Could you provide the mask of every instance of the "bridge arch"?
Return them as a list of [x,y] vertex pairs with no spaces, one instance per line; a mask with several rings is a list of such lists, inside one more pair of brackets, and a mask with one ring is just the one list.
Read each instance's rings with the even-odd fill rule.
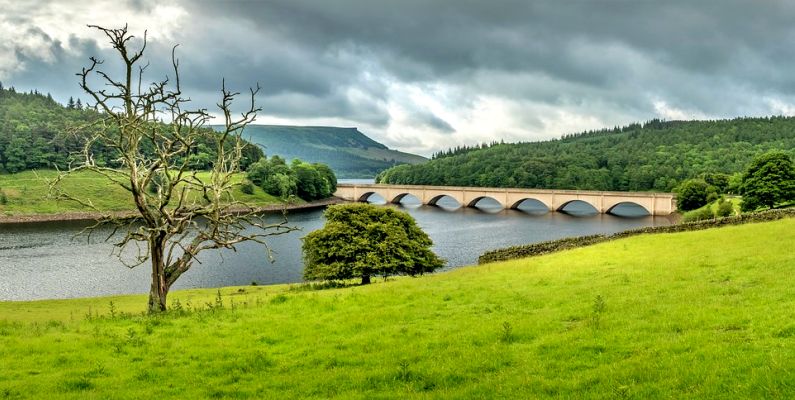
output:
[[361,194],[357,200],[359,202],[369,202],[371,197],[374,195],[376,195],[381,198],[385,200],[384,201],[388,202],[389,201],[387,197],[384,194],[377,191],[368,191],[366,192]]
[[[586,200],[580,199],[573,199],[564,202],[557,207],[556,210],[558,212],[568,213],[572,213],[569,209],[569,211],[564,210],[569,206],[575,204],[580,204],[587,205],[591,209],[593,214],[599,214],[601,211],[598,205],[592,203]],[[586,214],[582,213],[576,212],[572,214]]]
[[[623,202],[618,202],[608,207],[605,211],[606,214],[615,215],[619,215],[614,212],[617,207],[624,206],[630,206],[634,208],[638,208],[643,210],[647,215],[652,215],[652,211],[643,205],[637,202],[629,201],[621,201]],[[641,214],[636,216],[642,216]],[[623,214],[619,216],[624,216]]]
[[477,205],[481,200],[488,199],[492,200],[492,201],[500,206],[500,208],[504,208],[507,206],[501,202],[493,197],[486,195],[482,196],[480,196],[473,199],[466,204],[466,207],[474,208],[478,208]]
[[457,203],[457,207],[456,208],[465,206],[462,201],[454,196],[447,194],[439,194],[435,196],[434,196],[429,200],[428,200],[427,204],[433,206],[439,206],[438,202],[444,198],[448,198],[453,200]]
[[522,204],[535,204],[541,206],[536,208],[540,210],[542,206],[547,212],[552,210],[551,206],[545,202],[539,199],[531,197],[526,197],[518,200],[511,204],[509,208],[515,210],[519,210]]
[[422,204],[422,199],[413,193],[409,192],[405,192],[397,195],[392,198],[389,202],[395,204],[401,204],[404,199],[408,198],[412,198],[417,200],[419,204]]

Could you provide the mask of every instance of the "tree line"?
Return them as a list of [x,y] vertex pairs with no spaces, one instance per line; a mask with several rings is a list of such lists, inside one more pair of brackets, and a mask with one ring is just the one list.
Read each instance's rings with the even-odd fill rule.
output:
[[795,148],[795,117],[764,117],[703,121],[667,121],[657,120],[609,129],[589,131],[565,136],[558,139],[541,142],[490,145],[483,148],[468,148],[440,156],[424,164],[397,166],[381,172],[375,180],[382,183],[403,184],[570,189],[630,191],[673,191],[683,180],[711,175],[724,175],[728,177],[742,172],[755,156],[770,150],[779,149],[791,154]]
[[[82,102],[71,97],[65,106],[54,100],[50,94],[42,94],[37,91],[19,92],[13,87],[5,88],[0,82],[0,173],[13,173],[35,169],[66,169],[71,165],[81,162],[82,139],[78,136],[89,133],[79,129],[103,118],[102,114]],[[194,169],[199,170],[210,169],[217,152],[213,138],[214,132],[208,128],[203,128],[197,136],[189,153],[185,155]],[[100,166],[118,167],[119,163],[116,155],[108,146],[98,143],[91,147],[91,161]],[[252,144],[248,144],[244,147],[241,163],[243,170],[263,156],[262,149]],[[145,140],[140,143],[143,154],[150,155],[154,153],[154,143]]]

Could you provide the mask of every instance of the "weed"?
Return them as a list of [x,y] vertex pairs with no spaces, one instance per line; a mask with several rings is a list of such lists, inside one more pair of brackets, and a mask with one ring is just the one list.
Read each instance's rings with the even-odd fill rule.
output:
[[66,380],[63,384],[64,389],[68,391],[85,391],[90,390],[94,388],[94,384],[86,377],[79,377],[81,378]]
[[283,294],[280,294],[275,296],[270,300],[271,305],[272,304],[280,304],[285,303],[288,299],[288,297]]
[[502,325],[502,329],[500,335],[500,341],[504,343],[513,343],[515,339],[513,333],[513,327],[508,321],[504,321]]
[[113,301],[110,301],[109,304],[109,314],[111,318],[115,318],[116,316],[116,309],[115,305]]
[[597,295],[594,300],[592,308],[593,308],[593,313],[591,318],[594,329],[600,329],[601,318],[606,309],[606,303],[601,295]]
[[171,304],[170,311],[178,315],[182,315],[185,311],[179,299],[174,299]]
[[404,382],[409,382],[413,379],[413,375],[409,367],[409,362],[406,360],[401,360],[398,365],[398,371],[395,378],[396,380]]
[[215,307],[221,309],[225,308],[224,307],[222,296],[220,290],[221,289],[218,289],[216,294],[215,301]]

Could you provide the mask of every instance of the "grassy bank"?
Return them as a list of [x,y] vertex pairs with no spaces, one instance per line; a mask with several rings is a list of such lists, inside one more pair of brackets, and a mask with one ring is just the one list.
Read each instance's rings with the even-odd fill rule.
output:
[[[0,398],[142,398],[157,397],[212,398],[541,398],[784,398],[795,396],[795,257],[790,247],[795,239],[795,219],[690,232],[640,236],[534,258],[483,265],[426,277],[398,279],[363,287],[318,291],[290,291],[287,286],[225,288],[218,300],[215,290],[177,292],[182,307],[206,309],[156,318],[119,316],[121,312],[141,312],[146,298],[141,296],[0,304]],[[114,318],[97,318],[97,312],[108,315],[113,310]],[[84,320],[90,306],[93,319]]]
[[[0,218],[7,216],[34,214],[56,214],[60,213],[93,211],[75,202],[60,201],[48,196],[48,189],[47,180],[55,178],[57,171],[28,171],[15,174],[0,174],[0,200],[5,196],[5,201],[0,201]],[[99,174],[88,172],[81,172],[73,175],[63,181],[62,188],[65,192],[89,199],[100,211],[125,211],[135,209],[128,192]],[[282,203],[279,199],[266,193],[260,188],[256,188],[253,194],[245,194],[237,188],[233,194],[235,198],[259,206],[264,206]],[[203,172],[198,175],[204,178],[209,178],[209,173]],[[242,174],[238,179],[243,179]]]

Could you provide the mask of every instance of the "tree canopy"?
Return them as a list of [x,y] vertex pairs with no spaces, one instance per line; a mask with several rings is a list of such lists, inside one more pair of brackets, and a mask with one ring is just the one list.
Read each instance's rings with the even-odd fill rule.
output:
[[[708,174],[730,175],[742,172],[755,155],[773,149],[781,149],[791,154],[795,151],[795,117],[771,117],[705,121],[667,121],[653,120],[643,124],[633,124],[620,128],[591,131],[542,142],[507,144],[494,143],[487,145],[460,148],[435,154],[436,159],[423,164],[397,166],[380,173],[377,179],[381,183],[434,185],[633,191],[671,191],[684,180],[694,178],[707,179]],[[712,185],[723,186],[723,190],[731,190],[723,178]]]
[[323,228],[310,233],[303,240],[303,250],[305,262],[304,279],[309,280],[340,280],[360,277],[363,283],[369,283],[371,276],[379,275],[384,276],[403,274],[412,276],[432,271],[443,266],[444,262],[431,251],[432,241],[416,224],[413,218],[406,213],[392,208],[360,203],[330,206],[325,212],[326,223]]
[[701,179],[690,179],[685,181],[676,189],[677,193],[677,208],[683,211],[690,211],[701,207],[707,204],[710,200],[710,194],[716,192],[716,189],[705,181]]
[[284,198],[295,196],[308,201],[327,198],[331,196],[336,191],[337,181],[335,174],[327,165],[318,163],[311,164],[295,159],[288,165],[283,158],[276,156],[268,158],[264,157],[250,166],[247,172],[247,176],[250,181],[263,189],[266,193]]
[[772,208],[778,204],[787,202],[795,201],[795,171],[792,160],[788,154],[780,151],[771,151],[755,158],[743,175],[741,188],[743,197],[742,206],[743,210],[750,211],[761,207]]

